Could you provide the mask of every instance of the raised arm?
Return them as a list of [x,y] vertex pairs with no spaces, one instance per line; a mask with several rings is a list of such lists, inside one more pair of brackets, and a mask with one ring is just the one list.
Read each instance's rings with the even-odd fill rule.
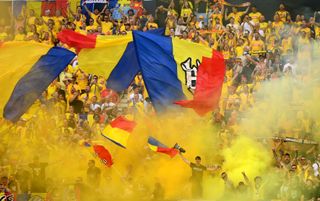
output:
[[189,165],[192,163],[187,159],[180,153],[179,154],[180,156],[183,161],[188,165]]
[[87,12],[87,14],[88,12],[90,16],[92,13],[87,7],[85,3],[83,5],[85,9]]
[[245,181],[248,185],[250,185],[250,181],[245,172],[243,170],[242,174]]
[[100,15],[104,13],[107,7],[107,4],[105,4],[102,10],[98,15]]

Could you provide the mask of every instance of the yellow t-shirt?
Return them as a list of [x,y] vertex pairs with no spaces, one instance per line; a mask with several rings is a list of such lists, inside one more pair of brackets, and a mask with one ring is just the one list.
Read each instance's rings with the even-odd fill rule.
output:
[[244,46],[236,46],[235,50],[236,56],[236,57],[240,57],[243,56],[244,50]]
[[252,40],[251,43],[250,48],[251,46],[251,51],[255,52],[260,51],[262,51],[264,48],[264,42],[261,40]]
[[91,25],[87,26],[86,27],[86,31],[93,30],[93,31],[96,30],[96,26],[95,25],[89,26]]
[[222,53],[224,57],[225,60],[230,59],[230,51],[228,50],[224,51],[226,50],[223,50]]
[[42,16],[43,21],[47,23],[48,23],[48,20],[53,18],[49,17],[50,16]]
[[31,25],[35,24],[35,21],[36,17],[34,16],[30,17],[29,17],[27,21],[28,26],[29,25]]
[[279,17],[282,22],[286,22],[286,19],[288,15],[289,17],[289,13],[286,11],[277,11],[276,13]]
[[244,12],[242,12],[232,13],[234,12],[230,13],[228,16],[229,21],[231,17],[234,18],[236,24],[240,24],[241,20],[241,18],[244,14]]
[[283,39],[281,44],[282,48],[283,54],[285,54],[289,51],[287,50],[292,50],[292,39],[290,38],[286,38],[288,39]]
[[94,25],[97,26],[98,26],[97,20],[99,16],[100,15],[95,15],[94,13],[90,13],[90,17],[94,20]]
[[0,42],[2,42],[6,40],[8,36],[6,32],[1,32],[0,35]]
[[147,27],[148,29],[153,28],[158,28],[158,24],[156,23],[148,23]]
[[311,33],[311,29],[307,27],[300,29],[300,32],[306,32],[307,36],[310,37]]
[[281,28],[283,28],[284,25],[282,21],[278,21],[280,22],[272,22],[272,26],[275,30],[277,34],[278,34]]
[[260,24],[260,28],[265,31],[267,29],[268,25],[268,23],[266,22],[261,22]]
[[17,41],[24,41],[26,36],[25,34],[16,34],[14,40]]
[[220,22],[221,26],[222,24],[222,18],[223,18],[222,14],[218,13],[219,14],[213,14],[211,15],[212,21],[212,25],[215,26],[216,24],[216,20],[214,19],[218,18]]
[[252,11],[249,15],[252,19],[252,20],[254,23],[258,23],[260,18],[262,15],[260,12],[252,13]]
[[188,17],[192,14],[192,10],[189,8],[185,8],[181,9],[181,16],[184,17]]
[[101,22],[102,32],[104,33],[108,33],[110,30],[111,32],[111,30],[113,26],[112,22]]

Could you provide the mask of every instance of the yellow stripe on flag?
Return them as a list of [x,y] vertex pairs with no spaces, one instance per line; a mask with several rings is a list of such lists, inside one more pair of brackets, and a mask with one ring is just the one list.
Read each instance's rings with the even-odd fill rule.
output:
[[[193,65],[197,66],[197,59],[200,63],[201,61],[203,56],[206,57],[211,57],[212,53],[212,49],[203,45],[191,42],[192,41],[183,40],[176,38],[172,38],[173,48],[173,53],[175,60],[177,64],[178,72],[178,78],[181,82],[183,91],[187,98],[192,98],[193,96],[191,92],[190,92],[186,83],[187,83],[186,76],[187,75],[185,70],[181,67],[182,63],[185,63],[188,68],[192,68]],[[189,62],[187,63],[188,58],[190,58]]]
[[149,148],[153,151],[157,152],[158,147],[150,144],[148,144]]
[[93,74],[98,75],[104,76],[106,78],[109,76],[113,69],[119,61],[123,54],[125,50],[128,43],[132,41],[132,35],[131,34],[124,36],[97,36],[96,47],[92,49],[82,49],[79,54],[78,59],[79,63],[79,67],[86,72]]
[[13,90],[17,83],[33,66],[40,58],[40,57],[48,52],[51,46],[43,44],[32,42],[6,42],[0,46],[0,86],[2,86],[1,94],[0,99],[0,106],[1,118],[3,115],[3,110],[5,105],[9,99]]
[[130,133],[124,130],[118,128],[114,128],[109,125],[103,130],[102,134],[106,137],[118,144],[123,145],[121,146],[125,147],[127,146],[127,142],[130,135]]

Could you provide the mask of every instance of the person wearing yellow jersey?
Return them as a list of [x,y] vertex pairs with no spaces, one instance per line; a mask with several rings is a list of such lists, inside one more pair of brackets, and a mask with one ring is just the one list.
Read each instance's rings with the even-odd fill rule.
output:
[[97,21],[99,16],[103,13],[104,13],[105,9],[107,8],[107,4],[105,4],[101,12],[99,12],[99,11],[96,7],[92,13],[87,7],[85,3],[84,2],[84,6],[85,10],[89,13],[89,15],[93,20],[93,25],[96,26],[98,25],[98,22]]
[[105,34],[109,34],[107,33],[111,32],[113,25],[113,23],[111,21],[109,16],[107,15],[105,15],[102,19],[101,21],[99,17],[99,19],[98,22],[102,28],[102,32]]
[[84,21],[86,21],[86,17],[83,13],[82,15],[82,10],[81,6],[77,6],[76,11],[76,13],[74,13],[70,7],[70,4],[68,4],[68,10],[69,12],[72,16],[74,20],[78,19],[80,19],[76,21],[86,22]]
[[89,25],[85,27],[87,28],[85,29],[88,33],[92,33],[96,31],[97,26],[94,25],[94,19],[90,18],[89,23]]
[[228,45],[224,45],[222,52],[222,54],[225,60],[227,60],[231,58],[230,49],[229,51],[229,46]]
[[293,49],[292,38],[290,37],[286,34],[285,36],[284,34],[282,41],[281,40],[281,45],[282,53],[285,55],[287,55],[289,50],[292,50]]
[[63,22],[64,18],[61,14],[61,10],[56,10],[56,15],[53,17],[51,18],[54,20],[56,31],[59,32],[61,28],[62,20]]
[[18,29],[18,33],[15,35],[14,40],[17,41],[24,41],[26,39],[26,35],[25,35],[23,27],[19,27]]
[[306,21],[303,21],[301,27],[300,32],[302,32],[300,33],[305,32],[307,36],[308,37],[310,38],[311,34],[311,30],[307,25]]
[[158,28],[158,24],[154,22],[154,19],[151,15],[150,17],[149,15],[148,20],[146,24],[147,29],[150,30],[157,29]]
[[267,27],[268,29],[268,24],[265,20],[265,18],[262,14],[259,19],[260,29],[262,29],[266,34]]
[[46,25],[51,18],[50,15],[50,10],[47,10],[43,13],[45,13],[44,17],[43,15],[42,18],[45,24],[46,22]]
[[260,37],[258,33],[256,33],[255,32],[254,37],[250,44],[250,49],[253,54],[256,52],[259,52],[265,50],[265,46],[264,42],[260,39]]
[[29,10],[29,15],[27,19],[27,24],[28,26],[36,24],[35,23],[35,19],[36,19],[34,10],[32,9]]
[[5,31],[4,27],[0,25],[0,42],[3,42],[7,40],[8,36],[8,35]]
[[258,23],[260,18],[262,14],[259,12],[257,10],[256,6],[252,6],[251,9],[251,11],[253,12],[249,13],[249,17],[251,17],[251,18],[254,23]]
[[229,19],[234,18],[236,24],[240,25],[241,21],[241,17],[247,13],[248,13],[250,4],[249,2],[247,9],[243,12],[238,11],[236,7],[232,7],[232,11],[228,16],[227,13],[227,8],[225,14],[225,19],[227,20],[231,20]]
[[191,15],[192,14],[192,10],[188,2],[184,2],[184,4],[182,6],[180,16],[184,18],[189,18]]
[[278,15],[274,15],[274,22],[272,22],[272,28],[274,28],[276,34],[279,34],[281,29],[284,27],[284,23],[282,21],[281,22],[279,17]]
[[285,8],[284,4],[280,4],[278,12],[277,10],[275,14],[276,16],[277,14],[281,22],[282,21],[284,23],[286,22],[289,17],[290,19],[290,15],[289,12],[285,10]]
[[235,53],[237,58],[241,58],[239,57],[243,56],[244,52],[244,43],[243,39],[240,38],[239,40],[238,38],[237,45],[235,48]]
[[222,25],[223,24],[222,19],[223,21],[224,5],[222,5],[222,7],[221,11],[220,11],[218,6],[215,7],[212,14],[211,14],[210,18],[212,22],[212,27],[213,27],[218,23],[216,23],[218,19],[220,21],[218,22]]

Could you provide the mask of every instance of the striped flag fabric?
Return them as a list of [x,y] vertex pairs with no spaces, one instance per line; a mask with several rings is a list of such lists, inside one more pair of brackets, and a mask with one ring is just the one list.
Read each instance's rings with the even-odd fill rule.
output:
[[101,133],[101,135],[117,145],[123,148],[126,148],[128,139],[136,126],[136,122],[129,120],[122,116],[119,116],[114,120],[107,126],[103,130]]

